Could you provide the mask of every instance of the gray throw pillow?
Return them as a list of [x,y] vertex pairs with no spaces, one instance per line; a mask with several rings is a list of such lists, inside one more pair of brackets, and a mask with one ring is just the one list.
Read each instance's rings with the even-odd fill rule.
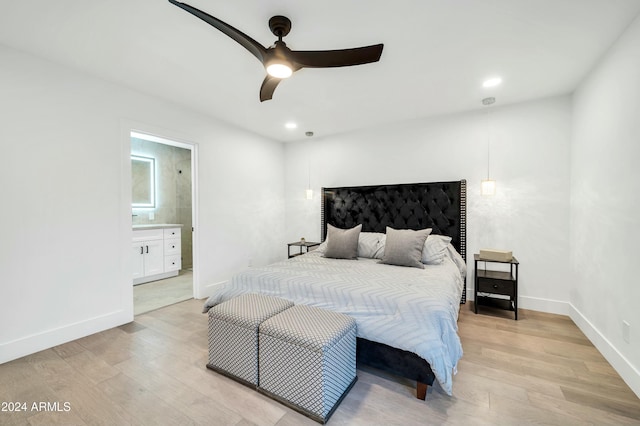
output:
[[422,257],[422,251],[426,240],[433,229],[430,228],[417,231],[411,230],[398,230],[388,227],[386,229],[386,242],[384,255],[380,263],[402,266],[414,267],[424,269],[424,265],[421,261]]
[[341,259],[357,259],[358,241],[362,226],[362,224],[350,229],[340,229],[328,224],[327,235],[327,247],[323,257]]

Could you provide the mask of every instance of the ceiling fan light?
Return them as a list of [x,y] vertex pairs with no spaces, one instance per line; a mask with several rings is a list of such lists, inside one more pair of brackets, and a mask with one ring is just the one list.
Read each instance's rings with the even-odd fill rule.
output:
[[276,62],[268,65],[266,68],[267,73],[271,76],[275,78],[281,78],[279,79],[287,78],[291,76],[293,72],[291,67],[286,64],[278,62]]

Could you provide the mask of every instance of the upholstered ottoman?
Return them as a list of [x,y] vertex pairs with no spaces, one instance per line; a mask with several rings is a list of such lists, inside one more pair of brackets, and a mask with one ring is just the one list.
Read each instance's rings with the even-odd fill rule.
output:
[[275,297],[256,294],[245,294],[219,304],[211,308],[208,313],[208,331],[209,357],[207,367],[222,373],[252,386],[258,386],[258,331],[260,323],[294,305],[291,301]]
[[342,314],[304,305],[297,305],[272,317],[261,324],[259,331],[259,390],[322,423],[326,422],[339,403],[356,381],[356,323],[354,319]]

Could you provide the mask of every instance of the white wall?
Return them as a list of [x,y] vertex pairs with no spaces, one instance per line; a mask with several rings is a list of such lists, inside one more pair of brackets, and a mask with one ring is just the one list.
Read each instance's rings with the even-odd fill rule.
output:
[[[536,102],[505,107],[491,107],[491,176],[497,180],[497,195],[489,198],[480,196],[480,181],[486,176],[487,130],[485,111],[418,120],[285,146],[286,165],[287,238],[293,242],[301,237],[316,241],[320,236],[320,187],[440,181],[466,179],[468,183],[468,253],[472,254],[485,247],[499,248],[512,250],[521,263],[520,307],[568,314],[569,243],[568,238],[569,218],[570,100],[567,96]],[[308,179],[308,162],[311,166],[311,185],[314,190],[314,200],[306,201],[304,192]],[[469,295],[473,295],[471,273],[467,282]]]
[[0,145],[2,149],[0,173],[0,222],[4,226],[0,248],[0,363],[5,361],[133,320],[130,252],[131,236],[129,132],[132,128],[172,139],[196,143],[199,154],[197,183],[200,191],[198,203],[199,230],[196,236],[200,250],[195,272],[200,281],[196,294],[205,297],[211,285],[226,280],[234,272],[247,266],[250,256],[256,265],[265,264],[284,257],[284,223],[283,146],[172,104],[5,47],[0,46]]
[[[571,261],[573,276],[570,289],[570,301],[573,307],[572,318],[618,371],[636,393],[640,396],[640,311],[637,306],[640,299],[640,282],[637,275],[638,267],[640,232],[638,225],[640,205],[640,96],[640,19],[638,17],[576,91],[573,104],[571,235],[572,252]],[[622,320],[630,323],[630,342],[624,342],[622,331]]]

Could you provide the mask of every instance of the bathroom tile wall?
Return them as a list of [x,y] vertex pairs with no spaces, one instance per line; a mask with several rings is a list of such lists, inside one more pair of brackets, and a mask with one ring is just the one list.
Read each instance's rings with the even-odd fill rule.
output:
[[[133,209],[132,225],[161,223],[182,224],[182,269],[192,268],[192,201],[191,178],[191,154],[190,150],[144,140],[136,138],[131,138],[131,154],[155,159],[156,167],[156,209]],[[154,217],[150,219],[150,212]]]

